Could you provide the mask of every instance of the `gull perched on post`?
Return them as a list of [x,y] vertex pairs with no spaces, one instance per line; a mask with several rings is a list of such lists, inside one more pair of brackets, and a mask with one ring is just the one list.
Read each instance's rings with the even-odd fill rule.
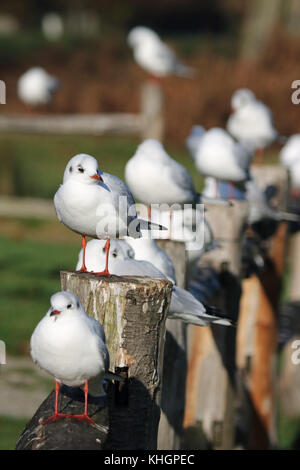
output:
[[[111,238],[121,238],[129,235],[135,238],[142,237],[141,230],[161,229],[160,226],[137,217],[134,199],[124,182],[112,174],[99,171],[97,159],[87,154],[78,154],[69,161],[64,172],[63,184],[59,188],[54,197],[54,205],[58,219],[69,228],[82,236],[82,247],[85,254],[86,236],[102,239],[106,239],[106,250],[107,254],[104,271],[97,273],[98,275],[109,276],[108,263],[108,256]],[[80,272],[87,272],[85,264],[85,255]]]
[[147,27],[141,26],[137,26],[130,31],[127,38],[128,44],[133,48],[133,52],[136,62],[152,76],[158,78],[170,75],[175,75],[192,78],[195,74],[195,70],[181,63],[171,48],[162,41],[156,32]]
[[133,195],[136,199],[150,206],[153,204],[178,204],[182,206],[186,204],[208,203],[224,205],[228,205],[228,202],[219,198],[207,198],[198,193],[195,189],[192,177],[184,166],[180,164],[170,157],[160,142],[154,139],[145,139],[138,147],[132,158],[127,163],[125,169],[125,180]]
[[[195,166],[201,174],[207,177],[211,177],[217,180],[225,181],[239,185],[240,187],[244,187],[245,182],[250,179],[249,169],[253,154],[246,148],[242,145],[238,143],[222,128],[215,127],[206,132],[201,138],[197,146],[194,156]],[[218,184],[216,180],[216,196],[218,193]]]
[[[30,351],[33,361],[42,369],[55,378],[55,407],[54,414],[45,420],[43,424],[65,418],[73,418],[93,424],[93,420],[87,415],[88,397],[88,381],[92,379],[98,383],[99,396],[105,395],[102,385],[103,379],[118,378],[109,372],[109,354],[105,342],[105,335],[102,325],[95,319],[88,316],[84,310],[78,297],[72,293],[67,291],[54,293],[50,299],[51,307],[36,327],[31,337],[30,346]],[[84,385],[85,402],[84,413],[79,415],[65,414],[58,412],[58,397],[61,383],[70,387],[78,387]]]
[[263,102],[257,99],[252,91],[248,89],[239,89],[232,95],[231,104],[232,112],[227,123],[227,130],[235,139],[254,150],[258,150],[261,152],[274,141],[280,138],[278,133],[274,126],[272,111]]
[[59,88],[59,80],[55,77],[48,74],[46,70],[41,67],[33,67],[28,70],[19,78],[18,83],[18,89],[17,89],[19,98],[25,103],[34,106],[44,105],[48,104],[52,101],[54,94]]

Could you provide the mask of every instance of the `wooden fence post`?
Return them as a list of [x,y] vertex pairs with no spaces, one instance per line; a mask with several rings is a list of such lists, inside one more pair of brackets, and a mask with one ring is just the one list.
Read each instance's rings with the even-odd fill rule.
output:
[[[231,449],[234,445],[235,423],[235,345],[236,329],[215,324],[212,328],[188,325],[189,361],[186,391],[185,430],[184,448],[197,449]],[[237,318],[239,306],[240,292],[240,283],[238,278],[241,262],[241,243],[247,210],[247,202],[235,201],[233,207],[210,207],[206,214],[216,239],[222,239],[222,245],[220,249],[202,255],[200,265],[211,265],[219,271],[222,288],[218,295],[211,301],[216,305],[222,308],[231,318]]]
[[[101,322],[105,330],[107,346],[110,354],[110,370],[121,373],[127,378],[125,383],[109,387],[107,408],[101,408],[95,404],[89,404],[89,413],[96,422],[96,427],[70,420],[64,420],[45,426],[40,425],[41,420],[53,411],[53,393],[48,397],[27,426],[18,443],[17,449],[59,449],[63,448],[74,449],[157,449],[157,434],[160,415],[160,393],[165,332],[165,320],[171,296],[172,285],[170,281],[146,278],[124,277],[99,278],[94,275],[61,271],[61,288],[75,293],[81,301],[87,313]],[[82,412],[83,403],[63,396],[62,401],[65,407],[64,412],[78,413]]]
[[143,119],[144,125],[142,136],[143,139],[153,138],[162,141],[164,136],[165,125],[164,120],[164,98],[162,89],[159,83],[149,80],[144,83],[141,89],[141,118]]
[[[244,418],[244,433],[243,440],[245,448],[256,449],[265,449],[271,446],[275,446],[277,441],[276,428],[276,365],[275,361],[277,346],[277,310],[280,297],[282,276],[283,276],[285,255],[285,246],[287,230],[287,224],[283,222],[278,225],[275,235],[266,244],[267,257],[264,270],[260,275],[253,274],[243,281],[243,291],[239,319],[237,339],[237,364],[240,380],[240,386],[243,390],[244,399],[241,405]],[[286,170],[278,166],[254,166],[252,172],[259,186],[263,189],[269,184],[275,184],[279,190],[277,195],[276,206],[282,210],[286,210],[288,190],[288,176]]]
[[[185,387],[187,371],[186,325],[178,320],[167,319],[166,324],[166,338],[164,351],[163,374],[161,400],[161,417],[159,425],[158,438],[158,449],[163,450],[176,450],[180,449],[183,432],[183,425],[185,402]],[[186,288],[186,256],[184,243],[170,240],[157,240],[157,244],[168,254],[174,264],[177,283],[179,287]]]

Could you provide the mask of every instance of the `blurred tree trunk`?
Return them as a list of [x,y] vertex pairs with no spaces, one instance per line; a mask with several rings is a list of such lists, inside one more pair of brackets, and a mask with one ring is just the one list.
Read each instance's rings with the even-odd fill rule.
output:
[[300,33],[300,27],[299,29],[300,21],[300,4],[299,0],[289,0],[288,5],[287,3],[286,24],[287,28],[290,33],[299,35]]
[[248,9],[242,34],[241,49],[241,58],[247,60],[257,60],[262,52],[272,32],[273,27],[279,21],[281,10],[281,0],[251,0]]

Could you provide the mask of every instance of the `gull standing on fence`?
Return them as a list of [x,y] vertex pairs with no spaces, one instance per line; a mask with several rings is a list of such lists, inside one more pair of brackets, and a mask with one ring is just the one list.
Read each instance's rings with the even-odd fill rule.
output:
[[44,105],[48,104],[52,101],[54,94],[59,88],[59,80],[55,77],[50,75],[41,67],[32,67],[21,76],[18,81],[18,95],[21,101],[27,104],[34,106]]
[[[94,423],[87,413],[88,395],[88,381],[93,378],[98,384],[99,396],[105,395],[102,385],[103,379],[118,378],[109,372],[109,354],[105,342],[105,335],[102,325],[96,320],[87,315],[76,295],[67,291],[63,291],[53,294],[50,301],[51,307],[36,327],[31,337],[30,346],[30,351],[33,361],[42,369],[55,378],[55,410],[53,415],[45,420],[43,424],[63,418],[73,418],[90,423]],[[63,414],[58,411],[58,399],[60,384],[64,384],[71,387],[78,387],[84,385],[85,402],[84,413],[79,415]]]
[[[234,325],[234,321],[229,319],[217,308],[201,304],[192,294],[185,290],[174,285],[172,291],[171,302],[168,314],[168,318],[181,320],[181,321],[201,326],[206,326],[212,323],[220,324],[226,326]],[[128,258],[124,254],[124,250],[120,249],[121,240],[112,240],[112,244],[110,258],[110,266],[111,274],[119,276],[147,276],[155,279],[167,279],[167,277],[150,262]],[[104,250],[104,241],[98,240],[92,240],[87,243],[86,252],[86,262],[88,269],[97,271],[103,262]],[[81,265],[82,259],[82,250],[79,254],[78,264],[76,269]]]
[[[212,177],[218,180],[230,182],[243,188],[246,181],[250,178],[249,169],[253,154],[242,145],[234,141],[232,137],[224,130],[216,127],[211,129],[204,134],[200,141],[194,157],[195,165],[199,172],[206,177]],[[216,180],[215,193],[218,194],[218,184]]]
[[136,26],[129,33],[127,39],[129,45],[133,50],[135,61],[153,77],[162,77],[170,75],[175,75],[192,78],[195,74],[195,70],[192,68],[182,64],[178,59],[172,49],[163,42],[158,35],[158,34],[149,28],[142,26]]
[[[82,236],[82,247],[85,254],[86,236],[102,239],[106,239],[106,250],[107,254],[104,271],[97,273],[98,275],[109,276],[108,263],[108,258],[110,243],[110,238],[121,238],[128,235],[137,238],[142,236],[141,229],[148,230],[152,228],[157,229],[161,227],[137,217],[133,196],[123,181],[113,175],[99,171],[97,160],[92,156],[85,154],[78,154],[69,161],[64,172],[63,184],[59,188],[54,197],[54,205],[58,219],[69,228]],[[80,271],[87,272],[85,264],[85,255]]]
[[240,142],[248,146],[254,150],[259,150],[260,154],[262,154],[263,150],[273,142],[281,137],[278,133],[273,124],[273,117],[271,111],[266,105],[256,98],[253,92],[248,89],[239,89],[232,95],[231,102],[232,112],[227,123],[227,130],[232,136]]
[[228,205],[228,201],[223,200],[219,198],[206,198],[196,192],[192,178],[186,168],[171,158],[167,153],[160,142],[154,139],[148,139],[139,145],[134,155],[127,163],[125,169],[125,179],[127,184],[135,198],[151,207],[151,204],[177,204],[182,205],[187,204],[208,203],[224,205]]

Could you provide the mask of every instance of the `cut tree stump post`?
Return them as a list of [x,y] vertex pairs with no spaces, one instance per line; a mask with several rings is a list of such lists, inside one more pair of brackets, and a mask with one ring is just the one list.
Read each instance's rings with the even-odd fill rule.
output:
[[[188,325],[188,371],[186,391],[185,425],[185,436],[183,445],[185,449],[232,449],[234,445],[235,425],[235,351],[236,329],[219,325],[211,327],[201,327]],[[237,318],[241,291],[239,277],[241,258],[241,243],[248,207],[246,202],[234,201],[234,207],[225,207],[211,206],[205,215],[212,228],[215,238],[221,240],[221,248],[205,254],[201,257],[200,265],[210,265],[218,270],[222,289],[210,303],[219,307],[233,319]]]
[[[17,444],[17,449],[111,449],[115,450],[144,449],[156,449],[158,427],[160,416],[160,394],[164,343],[165,339],[165,321],[170,302],[172,285],[170,281],[143,277],[122,277],[100,278],[95,275],[61,271],[61,289],[70,291],[78,296],[88,314],[100,321],[104,328],[106,336],[106,342],[110,356],[110,370],[121,374],[126,378],[125,382],[115,385],[109,384],[106,409],[95,403],[89,403],[89,414],[96,422],[96,427],[73,420],[62,420],[42,427],[40,423],[53,412],[54,401],[53,392],[43,403],[27,426]],[[83,403],[77,398],[70,399],[63,393],[62,400],[63,411],[69,413],[82,413]]]
[[[183,434],[183,425],[185,402],[185,387],[187,371],[186,324],[177,320],[167,319],[166,324],[166,338],[164,351],[163,374],[161,402],[161,410],[162,410],[158,434],[158,449],[165,450],[178,450],[181,446],[181,441]],[[186,288],[186,255],[184,243],[170,240],[156,240],[159,247],[164,250],[171,259],[174,265],[177,283],[179,287]]]
[[[280,297],[282,280],[285,264],[285,251],[287,231],[287,223],[281,222],[274,235],[267,243],[266,250],[268,254],[264,270],[260,275],[253,274],[243,281],[243,291],[239,319],[237,341],[237,364],[240,381],[239,385],[244,397],[242,409],[244,423],[242,439],[246,448],[255,449],[266,449],[277,444],[276,422],[276,355],[278,338],[277,323],[278,306]],[[285,169],[278,166],[253,166],[252,173],[262,190],[269,184],[275,184],[279,189],[275,206],[282,210],[286,210],[288,193],[288,175]]]

